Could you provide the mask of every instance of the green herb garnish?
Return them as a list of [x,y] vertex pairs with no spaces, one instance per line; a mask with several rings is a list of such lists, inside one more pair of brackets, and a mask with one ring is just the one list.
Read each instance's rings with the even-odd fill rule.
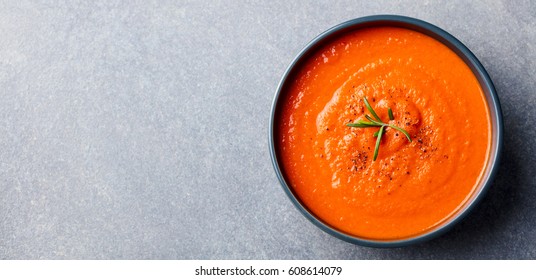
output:
[[[374,119],[368,115],[365,114],[365,118],[369,121],[360,120],[355,123],[349,123],[345,125],[351,127],[364,128],[375,127],[379,127],[381,128],[372,135],[377,138],[374,153],[373,160],[375,161],[378,155],[379,148],[382,136],[384,136],[385,128],[388,127],[395,129],[403,133],[407,138],[411,142],[412,142],[411,138],[408,132],[401,128],[394,125],[388,124],[383,122],[376,113],[371,106],[368,101],[366,97],[364,97],[364,103],[368,110],[374,118]],[[392,112],[391,108],[388,108],[388,114],[390,120],[394,120],[393,112]]]
[[388,108],[388,112],[389,118],[390,120],[394,120],[393,112],[392,112],[391,108]]

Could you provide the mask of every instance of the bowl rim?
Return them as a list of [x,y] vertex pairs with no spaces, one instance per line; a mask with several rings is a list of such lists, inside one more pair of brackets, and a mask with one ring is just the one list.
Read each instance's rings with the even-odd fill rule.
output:
[[[308,43],[295,57],[286,69],[279,83],[272,103],[269,126],[269,147],[272,164],[279,181],[285,192],[294,205],[308,220],[327,233],[340,239],[354,244],[371,247],[399,247],[417,244],[437,237],[445,233],[469,214],[481,200],[491,185],[498,171],[503,143],[503,127],[502,112],[497,92],[489,75],[475,55],[460,41],[444,30],[430,23],[411,17],[396,15],[375,15],[356,18],[339,24],[324,31]],[[360,238],[336,229],[315,216],[300,200],[294,193],[284,177],[278,161],[275,140],[275,130],[276,114],[282,90],[290,76],[298,65],[326,41],[330,40],[344,33],[368,27],[377,27],[379,26],[388,26],[405,28],[425,34],[439,41],[451,49],[469,66],[483,90],[490,115],[492,134],[491,145],[486,169],[481,176],[482,187],[472,195],[472,200],[467,201],[465,208],[460,209],[454,216],[440,225],[422,234],[395,240],[380,240]]]

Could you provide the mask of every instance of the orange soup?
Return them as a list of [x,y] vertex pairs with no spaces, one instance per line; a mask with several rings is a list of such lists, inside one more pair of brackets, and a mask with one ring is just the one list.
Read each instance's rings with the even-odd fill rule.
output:
[[[276,148],[282,169],[289,185],[302,203],[322,221],[341,231],[357,237],[384,240],[405,238],[421,234],[447,219],[460,208],[471,195],[483,172],[488,156],[491,139],[490,117],[482,89],[469,67],[449,48],[427,35],[406,29],[391,27],[371,27],[347,33],[324,45],[304,62],[290,84],[282,90],[283,107],[276,125]],[[373,159],[379,127],[362,128],[346,126],[361,120],[367,121],[365,114],[371,115],[364,103],[366,99],[382,121],[402,128],[411,136],[411,142],[398,130],[387,127],[380,141],[377,158]],[[392,109],[392,120],[387,112]]]

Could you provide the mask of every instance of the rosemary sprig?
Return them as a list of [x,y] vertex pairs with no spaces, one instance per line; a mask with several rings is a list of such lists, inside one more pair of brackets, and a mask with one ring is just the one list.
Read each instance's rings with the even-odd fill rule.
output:
[[[365,105],[371,114],[374,118],[370,117],[369,115],[365,114],[365,118],[369,121],[359,120],[355,123],[349,123],[345,125],[351,127],[364,128],[375,127],[379,127],[381,128],[372,135],[377,138],[374,152],[373,161],[377,159],[380,143],[386,127],[389,127],[397,130],[404,134],[410,142],[412,142],[411,138],[408,132],[401,128],[397,126],[385,123],[382,121],[371,106],[366,97],[364,97],[364,101]],[[388,108],[388,114],[390,120],[394,120],[394,116],[391,108]]]
[[390,120],[394,120],[393,112],[392,112],[391,108],[388,108],[388,112],[389,118]]
[[365,105],[370,112],[375,118],[376,120],[381,122],[381,120],[374,110],[373,110],[366,97],[364,97],[364,101]]
[[378,135],[374,152],[373,160],[375,161],[378,155],[379,148],[381,140],[381,138],[383,135],[384,130],[385,126],[381,126],[380,130],[379,131]]

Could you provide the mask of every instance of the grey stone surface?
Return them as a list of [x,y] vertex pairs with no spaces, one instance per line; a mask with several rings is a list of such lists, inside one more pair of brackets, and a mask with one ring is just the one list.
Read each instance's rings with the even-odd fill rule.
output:
[[[424,259],[536,259],[536,158],[535,106],[536,102],[536,3],[531,1],[153,1],[0,1],[0,258],[9,259]],[[426,20],[447,30],[467,45],[479,58],[494,80],[503,106],[506,137],[502,164],[495,183],[483,202],[469,217],[447,234],[430,242],[409,248],[389,249],[364,248],[343,242],[324,233],[309,222],[295,209],[282,190],[273,171],[268,151],[267,130],[271,103],[279,78],[291,60],[308,41],[331,26],[356,17],[386,13],[406,15]]]

